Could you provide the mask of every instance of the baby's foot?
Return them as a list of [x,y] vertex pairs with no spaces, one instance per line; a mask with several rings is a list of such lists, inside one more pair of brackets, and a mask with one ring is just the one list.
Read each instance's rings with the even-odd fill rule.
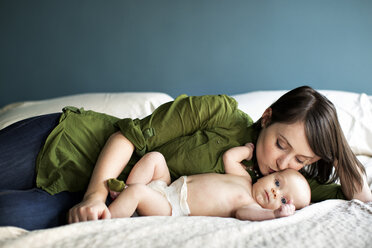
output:
[[114,200],[118,197],[121,192],[117,192],[113,191],[110,190],[110,196],[112,200]]
[[112,179],[108,179],[107,181],[108,189],[109,187],[110,196],[113,200],[117,198],[121,191],[122,192],[127,186],[124,182],[124,181],[119,180],[115,178],[110,178]]

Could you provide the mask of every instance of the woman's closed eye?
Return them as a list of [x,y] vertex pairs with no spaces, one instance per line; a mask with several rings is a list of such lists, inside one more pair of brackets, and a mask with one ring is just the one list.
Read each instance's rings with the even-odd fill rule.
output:
[[276,140],[276,145],[280,150],[284,150],[284,148],[282,144],[281,145],[279,139]]
[[296,158],[296,161],[301,164],[304,164],[306,162],[302,160],[301,160],[298,158]]
[[[279,139],[276,140],[276,145],[280,150],[284,150],[286,149],[284,145],[282,144],[281,143]],[[296,157],[296,162],[302,165],[305,164],[306,161],[304,160],[302,160]]]

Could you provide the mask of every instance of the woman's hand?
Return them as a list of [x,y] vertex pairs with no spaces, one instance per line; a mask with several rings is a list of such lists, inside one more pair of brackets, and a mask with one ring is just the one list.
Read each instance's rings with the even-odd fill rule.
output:
[[85,199],[80,203],[71,208],[68,213],[68,223],[73,223],[93,220],[104,219],[110,219],[111,215],[108,208],[105,203],[100,200],[91,197],[87,199]]
[[[362,184],[362,188],[361,190],[356,192],[351,196],[345,194],[346,197],[351,200],[352,199],[357,199],[363,202],[371,202],[372,200],[372,195],[371,191],[367,182],[367,179],[365,175],[361,173],[361,176],[363,180]],[[341,187],[344,187],[345,184],[341,181]],[[344,192],[345,192],[344,188],[343,191]]]
[[69,210],[68,217],[68,222],[72,223],[84,221],[94,220],[111,218],[111,215],[105,203],[105,201],[109,192],[106,181],[111,178],[116,178],[122,171],[127,164],[134,150],[134,145],[125,137],[119,132],[112,134],[106,143],[99,156],[94,169],[86,192],[83,201]]
[[[355,199],[359,200],[363,202],[371,202],[372,200],[372,193],[370,189],[368,184],[366,174],[362,173],[360,169],[358,169],[358,171],[362,180],[361,181],[361,188],[352,194],[351,194],[347,192],[351,192],[346,188],[347,183],[344,181],[346,181],[344,177],[340,177],[341,187],[343,192],[347,200]],[[337,170],[338,163],[337,159],[334,163],[334,166]]]

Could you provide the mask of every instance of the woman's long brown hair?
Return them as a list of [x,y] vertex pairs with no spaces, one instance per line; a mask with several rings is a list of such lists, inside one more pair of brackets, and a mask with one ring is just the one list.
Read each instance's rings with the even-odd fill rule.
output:
[[[363,181],[360,172],[365,173],[364,168],[352,151],[344,135],[338,120],[336,109],[332,103],[324,96],[310,87],[306,86],[302,86],[294,89],[286,93],[270,106],[272,113],[270,124],[278,122],[291,124],[300,121],[304,121],[305,131],[309,145],[315,154],[321,158],[320,160],[303,168],[301,171],[306,177],[315,178],[318,182],[323,184],[335,182],[339,178],[342,180],[344,193],[349,196],[362,189]],[[333,174],[333,167],[335,169]]]

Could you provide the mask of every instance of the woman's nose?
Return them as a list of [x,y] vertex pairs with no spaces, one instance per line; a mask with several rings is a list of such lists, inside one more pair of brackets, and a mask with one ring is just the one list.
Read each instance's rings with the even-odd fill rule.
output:
[[280,158],[277,161],[277,166],[279,170],[283,170],[289,168],[289,158],[286,156],[284,156]]

